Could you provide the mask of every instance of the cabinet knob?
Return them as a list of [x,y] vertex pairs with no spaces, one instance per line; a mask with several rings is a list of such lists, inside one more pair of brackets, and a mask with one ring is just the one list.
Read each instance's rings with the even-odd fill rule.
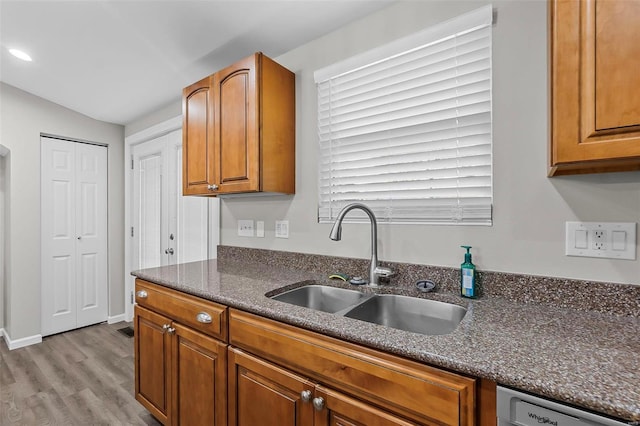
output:
[[325,400],[321,397],[317,397],[313,399],[313,405],[316,410],[319,411],[323,410],[325,406]]
[[165,250],[165,254],[173,255],[174,254],[174,250],[173,248],[169,248]]
[[175,328],[171,327],[167,329],[167,332],[170,334],[175,334]]
[[167,331],[170,327],[170,324],[165,324],[162,326],[163,330]]
[[208,324],[212,322],[212,318],[208,313],[204,312],[201,312],[196,315],[196,320],[201,323]]
[[207,185],[207,189],[210,191],[214,191],[218,190],[218,185],[214,184],[212,185]]
[[312,393],[312,391],[310,390],[305,390],[301,392],[301,395],[300,395],[303,402],[307,402],[311,401]]
[[140,290],[136,292],[136,296],[139,298],[144,299],[148,297],[148,295],[147,291],[143,290]]

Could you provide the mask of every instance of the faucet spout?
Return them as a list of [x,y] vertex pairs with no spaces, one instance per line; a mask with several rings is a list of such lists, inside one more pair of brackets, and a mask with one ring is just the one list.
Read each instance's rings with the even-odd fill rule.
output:
[[394,272],[388,268],[382,267],[378,265],[377,250],[377,220],[372,210],[364,204],[358,203],[353,203],[344,207],[339,213],[334,223],[329,235],[330,239],[337,241],[341,240],[342,223],[347,213],[354,209],[359,209],[365,212],[369,217],[371,225],[371,261],[369,271],[369,284],[372,286],[378,286],[380,277],[390,277],[394,275]]

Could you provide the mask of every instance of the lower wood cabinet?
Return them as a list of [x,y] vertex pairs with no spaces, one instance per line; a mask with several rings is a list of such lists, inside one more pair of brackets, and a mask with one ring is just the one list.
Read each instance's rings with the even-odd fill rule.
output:
[[[223,426],[227,424],[226,414],[227,400],[227,347],[226,343],[178,322],[172,316],[159,313],[140,305],[146,304],[165,312],[165,298],[170,298],[171,293],[162,289],[156,289],[154,285],[147,283],[137,283],[137,292],[145,291],[139,305],[135,306],[134,324],[135,328],[135,397],[157,420],[166,425],[210,425]],[[187,312],[194,307],[193,317],[201,313],[202,308],[212,311],[199,303],[192,304],[186,299],[182,301],[177,317],[183,315],[188,318]],[[171,298],[170,303],[175,304],[180,298]],[[203,328],[207,329],[213,321],[203,324]],[[148,297],[153,294],[158,297]]]

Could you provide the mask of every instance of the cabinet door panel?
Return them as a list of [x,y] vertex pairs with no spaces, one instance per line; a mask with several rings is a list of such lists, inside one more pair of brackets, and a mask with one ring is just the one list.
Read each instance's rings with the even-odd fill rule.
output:
[[183,195],[211,194],[207,186],[214,183],[215,177],[215,168],[214,153],[212,141],[213,121],[213,111],[211,98],[213,91],[211,78],[208,77],[182,90],[183,92]]
[[259,139],[257,119],[258,96],[256,86],[258,71],[256,54],[218,72],[214,75],[215,93],[215,114],[214,147],[219,156],[217,166],[219,170],[220,193],[231,192],[250,192],[259,190]]
[[325,402],[325,409],[320,411],[316,411],[314,426],[416,426],[420,423],[414,423],[377,408],[373,406],[322,386],[316,386],[315,397],[323,398]]
[[313,410],[311,402],[302,401],[301,393],[306,390],[313,391],[314,383],[294,374],[234,348],[229,348],[229,425],[238,426],[282,426],[311,425],[313,420]]
[[170,347],[170,336],[162,327],[171,323],[169,319],[139,306],[135,306],[135,337],[134,341],[135,351],[135,398],[143,405],[158,419],[165,424],[170,417],[171,411],[170,402],[171,394]]
[[640,45],[637,41],[640,36],[640,3],[632,1],[585,0],[581,1],[551,0],[549,4],[550,78],[551,82],[550,111],[551,130],[550,141],[550,176],[572,174],[640,170],[640,97],[637,92],[640,85]]
[[[596,129],[601,130],[622,127],[640,125],[640,97],[637,92],[640,85],[640,29],[639,21],[640,17],[640,1],[598,1],[595,8],[595,69]],[[637,95],[631,96],[632,92]]]
[[175,335],[173,342],[173,373],[176,384],[173,397],[174,405],[174,424],[184,425],[226,425],[226,345],[183,326],[174,323]]

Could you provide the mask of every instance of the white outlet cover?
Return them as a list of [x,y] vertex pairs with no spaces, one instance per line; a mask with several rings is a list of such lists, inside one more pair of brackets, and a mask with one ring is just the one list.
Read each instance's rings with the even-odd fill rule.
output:
[[566,239],[565,254],[568,256],[574,256],[619,259],[632,260],[636,260],[636,223],[587,222],[566,222]]
[[252,220],[238,220],[238,236],[253,237],[254,235],[254,221]]

